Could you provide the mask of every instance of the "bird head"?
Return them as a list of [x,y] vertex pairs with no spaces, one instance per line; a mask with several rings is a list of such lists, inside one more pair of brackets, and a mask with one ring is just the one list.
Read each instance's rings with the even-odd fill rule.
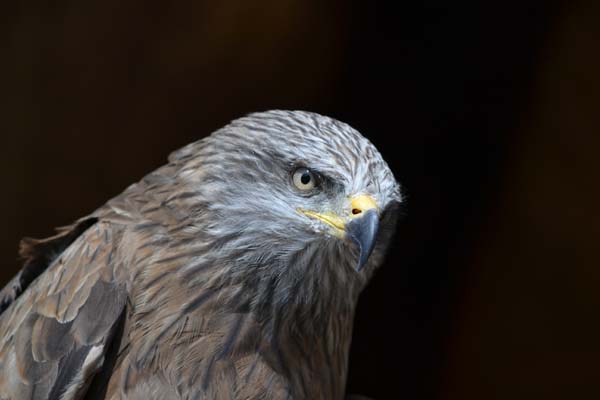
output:
[[247,253],[266,259],[289,257],[304,258],[305,265],[314,262],[314,258],[304,257],[303,252],[310,248],[319,260],[329,260],[352,273],[369,274],[380,263],[394,229],[398,206],[402,200],[399,186],[388,166],[374,146],[357,131],[345,123],[313,113],[294,111],[267,111],[238,119],[204,139],[188,146],[171,155],[171,161],[183,163],[180,173],[190,183],[198,186],[203,193],[203,207],[199,208],[198,217],[211,221],[206,227],[215,237],[231,239],[220,244],[223,248],[249,249]]

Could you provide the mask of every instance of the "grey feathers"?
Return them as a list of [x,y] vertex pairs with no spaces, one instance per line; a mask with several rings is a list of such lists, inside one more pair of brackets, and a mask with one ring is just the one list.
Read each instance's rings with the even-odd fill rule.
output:
[[[24,269],[0,294],[0,363],[0,399],[82,399],[86,395],[109,399],[343,399],[354,310],[360,293],[383,258],[394,229],[397,205],[402,201],[399,186],[376,148],[355,130],[341,122],[309,112],[271,111],[240,118],[212,134],[171,154],[168,164],[154,171],[72,227],[47,241],[26,242]],[[376,206],[380,221],[375,246],[363,270],[355,271],[359,249],[343,237],[342,222],[352,220],[351,203],[356,196],[367,196]],[[310,168],[319,180],[316,189],[305,193],[293,185],[291,174],[298,166]],[[310,218],[299,210],[309,210],[321,219]],[[338,229],[329,223],[327,218],[339,218]]]

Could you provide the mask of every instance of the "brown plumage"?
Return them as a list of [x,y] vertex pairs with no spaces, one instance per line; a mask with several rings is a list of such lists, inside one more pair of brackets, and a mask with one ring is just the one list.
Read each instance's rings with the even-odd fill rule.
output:
[[324,399],[343,399],[354,310],[358,295],[382,260],[392,233],[400,196],[398,184],[375,148],[355,130],[340,122],[312,113],[273,111],[238,119],[217,132],[172,154],[167,163],[88,216],[46,240],[24,240],[20,251],[25,260],[23,269],[0,293],[0,399]]

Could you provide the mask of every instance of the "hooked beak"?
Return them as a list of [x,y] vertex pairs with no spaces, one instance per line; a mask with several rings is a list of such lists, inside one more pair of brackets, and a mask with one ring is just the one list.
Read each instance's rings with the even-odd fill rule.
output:
[[377,204],[371,196],[362,194],[354,197],[350,200],[350,209],[347,215],[343,217],[329,213],[319,213],[312,211],[299,209],[298,211],[312,218],[318,219],[333,228],[332,233],[336,236],[343,239],[349,240],[355,244],[359,250],[359,257],[356,269],[358,272],[364,267],[375,246],[379,223],[379,217]]
[[375,209],[370,209],[362,213],[363,215],[353,220],[346,224],[346,236],[355,243],[356,243],[359,248],[359,260],[356,268],[358,272],[364,267],[375,245],[378,229],[379,221],[379,217]]

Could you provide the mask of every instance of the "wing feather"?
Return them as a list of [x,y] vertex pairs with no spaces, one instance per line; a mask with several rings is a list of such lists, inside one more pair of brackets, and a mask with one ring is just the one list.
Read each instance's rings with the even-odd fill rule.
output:
[[42,273],[43,273],[52,262],[59,255],[69,246],[86,230],[97,222],[97,218],[87,218],[79,221],[75,225],[59,229],[58,234],[49,238],[40,240],[29,238],[25,238],[21,241],[19,253],[24,260],[24,265],[22,269],[0,292],[0,314]]
[[0,316],[0,398],[4,400],[39,399],[73,400],[82,398],[93,377],[102,366],[105,352],[113,338],[113,334],[126,303],[126,284],[115,277],[124,275],[115,273],[115,269],[120,267],[113,254],[118,246],[119,228],[108,222],[99,222],[95,219],[88,219],[74,226],[72,230],[64,231],[55,237],[42,241],[28,241],[23,250],[27,259],[23,271],[0,294],[0,300],[5,309]]

